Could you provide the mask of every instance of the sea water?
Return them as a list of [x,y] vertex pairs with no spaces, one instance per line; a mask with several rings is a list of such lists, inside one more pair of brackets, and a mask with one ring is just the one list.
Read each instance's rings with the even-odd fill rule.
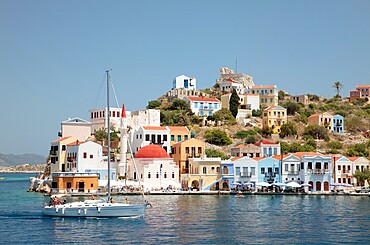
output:
[[[0,174],[6,180],[0,180],[0,244],[161,244],[336,244],[341,243],[356,244],[370,244],[370,197],[364,196],[284,196],[280,195],[274,196],[269,195],[248,196],[241,198],[225,195],[217,196],[185,195],[163,196],[146,196],[147,200],[153,205],[152,209],[147,209],[145,218],[128,219],[112,218],[106,219],[56,218],[44,217],[42,213],[43,204],[49,201],[43,194],[28,192],[30,174]],[[128,196],[133,201],[137,197]]]

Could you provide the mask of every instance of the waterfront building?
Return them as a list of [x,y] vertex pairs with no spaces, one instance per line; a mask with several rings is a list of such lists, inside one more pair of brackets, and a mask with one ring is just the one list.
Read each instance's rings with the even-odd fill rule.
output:
[[276,85],[255,85],[257,86],[252,86],[247,89],[247,94],[252,94],[259,95],[260,101],[260,105],[263,106],[278,106],[278,87],[277,89]]
[[280,155],[281,150],[280,143],[278,143],[270,142],[265,140],[260,140],[259,142],[255,143],[256,146],[260,148],[261,156],[268,157],[274,156],[276,155]]
[[370,84],[366,85],[357,85],[355,90],[351,90],[350,93],[350,101],[352,101],[356,99],[363,98],[370,98]]
[[[189,174],[181,174],[181,182],[183,186],[183,189],[196,189],[202,191],[209,191],[220,190],[220,188],[225,189],[229,189],[229,185],[228,185],[227,181],[222,181],[221,168],[221,158],[211,158],[203,157],[201,158],[189,158]],[[221,181],[221,186],[219,185]]]
[[234,182],[234,164],[232,161],[228,160],[223,160],[225,161],[221,161],[221,169],[222,179],[220,182],[220,186],[223,187],[227,185],[224,185],[224,182],[228,183],[227,184],[228,188],[222,188],[221,190],[229,191],[230,189],[236,187],[232,184],[236,182]]
[[66,170],[66,155],[67,145],[78,140],[76,138],[72,136],[65,136],[67,137],[60,138],[51,142],[51,146],[49,154],[50,156],[50,168],[51,174],[55,173],[56,172],[65,172]]
[[268,183],[281,182],[280,167],[280,165],[281,161],[276,159],[272,157],[261,157],[259,158],[257,157],[252,159],[258,161],[258,182],[266,182]]
[[301,160],[300,173],[301,180],[305,183],[310,184],[310,187],[305,187],[306,191],[307,190],[318,192],[329,192],[333,177],[332,174],[332,159],[331,155],[325,156],[319,153],[311,152],[299,152],[292,154],[302,159]]
[[334,183],[345,184],[353,184],[352,178],[353,176],[352,161],[348,158],[344,156],[338,154],[333,156],[332,157],[334,173],[333,174]]
[[88,193],[96,193],[98,189],[98,181],[99,175],[96,173],[83,173],[57,172],[52,174],[52,193],[73,193],[77,192]]
[[86,141],[91,135],[92,126],[91,122],[85,120],[77,117],[73,118],[70,118],[67,120],[61,122],[61,130],[58,134],[58,136],[63,138],[67,136],[73,136],[79,140],[80,141]]
[[176,89],[183,88],[189,90],[196,90],[196,78],[194,77],[190,77],[183,75],[179,75],[181,76],[177,76],[173,81],[173,84],[172,89]]
[[175,163],[179,166],[180,175],[189,173],[189,162],[190,158],[200,158],[204,156],[205,154],[205,142],[194,138],[190,138],[192,139],[184,140],[174,144],[171,148],[171,152],[170,156],[174,159]]
[[[352,163],[352,173],[354,173],[357,171],[359,171],[364,172],[365,170],[370,168],[370,160],[364,157],[348,157],[348,158]],[[355,186],[359,186],[359,184],[356,178],[352,176],[352,181],[351,183]],[[368,182],[367,184],[369,184]]]
[[154,126],[140,126],[140,127],[132,132],[131,143],[133,154],[135,154],[143,147],[151,144],[155,144],[159,145],[169,154],[171,149],[170,148],[170,129],[166,127]]
[[268,129],[268,128],[272,129],[273,133],[280,133],[280,129],[282,125],[286,124],[287,120],[287,112],[286,108],[279,106],[270,106],[263,110],[262,115],[262,128],[264,129]]
[[300,184],[303,184],[303,178],[300,172],[301,168],[301,158],[300,158],[293,154],[286,154],[288,155],[284,155],[274,156],[274,158],[281,161],[281,170],[282,168],[281,174],[282,178],[281,178],[283,183],[292,182],[292,181],[296,182]]
[[200,97],[194,96],[188,96],[183,98],[183,100],[184,100],[190,104],[190,108],[195,115],[198,116],[205,116],[203,117],[211,116],[217,111],[221,109],[221,105],[220,101],[216,98],[209,98],[201,96]]
[[[92,129],[92,133],[94,133],[98,130],[103,130],[107,128],[108,128],[107,122],[107,107],[102,108],[94,109],[89,110],[90,116],[90,121],[92,126],[91,131]],[[121,122],[121,108],[117,108],[111,107],[110,110],[110,120],[111,126],[112,126],[116,129],[120,128]],[[131,113],[127,111],[127,116]]]
[[249,185],[250,186],[255,186],[255,185],[258,181],[258,161],[247,156],[242,156],[244,157],[239,157],[231,159],[234,165],[234,183],[238,183],[241,187]]
[[334,115],[332,121],[332,131],[336,133],[344,133],[344,117],[338,114],[336,115]]
[[159,189],[174,188],[180,188],[179,177],[179,168],[173,160],[163,148],[158,145],[151,144],[143,147],[136,153],[134,157],[137,167],[137,171],[134,166],[130,166],[129,179],[134,180],[140,180],[145,190]]

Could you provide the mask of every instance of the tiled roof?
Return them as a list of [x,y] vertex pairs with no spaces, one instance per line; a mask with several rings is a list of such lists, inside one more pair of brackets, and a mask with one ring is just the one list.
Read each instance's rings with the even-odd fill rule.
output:
[[346,157],[352,162],[353,162],[359,159],[361,157],[355,156],[357,157]]
[[243,144],[241,144],[239,145],[233,148],[243,148],[247,145]]
[[188,97],[184,97],[191,101],[199,101],[214,102],[219,102],[217,103],[221,102],[216,98],[201,97],[193,96],[186,96]]
[[304,156],[321,156],[322,154],[314,152],[297,152],[292,154],[295,156],[301,158]]
[[167,126],[170,130],[171,131],[183,131],[188,132],[189,130],[184,126]]
[[262,88],[260,89],[265,88],[275,88],[275,85],[256,85],[251,87],[254,89],[257,89]]
[[236,157],[229,159],[232,161],[238,160],[239,159],[243,157],[241,156],[237,157]]
[[146,130],[167,130],[166,127],[154,126],[144,126],[142,127]]
[[63,137],[52,142],[56,142],[55,143],[63,141],[71,137],[72,136],[65,136],[67,137]]
[[253,159],[257,161],[264,159],[266,158],[264,157],[254,157]]
[[67,146],[76,146],[82,144],[83,143],[85,143],[77,140],[71,143],[67,144]]
[[277,145],[276,143],[263,140],[260,141],[254,144],[257,146],[260,146],[262,144],[267,144],[272,145],[270,144]]
[[280,106],[271,106],[267,107],[264,111],[277,110],[286,110],[284,107]]

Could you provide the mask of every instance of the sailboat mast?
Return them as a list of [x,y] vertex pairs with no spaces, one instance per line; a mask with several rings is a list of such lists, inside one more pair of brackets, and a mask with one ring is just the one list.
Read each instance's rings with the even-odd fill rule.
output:
[[107,163],[108,168],[108,172],[107,170],[108,176],[108,202],[110,202],[111,191],[110,188],[110,111],[109,96],[110,78],[109,74],[109,70],[106,71],[107,77],[107,127],[108,135],[107,140],[108,140],[107,144],[108,160],[107,158],[108,164]]

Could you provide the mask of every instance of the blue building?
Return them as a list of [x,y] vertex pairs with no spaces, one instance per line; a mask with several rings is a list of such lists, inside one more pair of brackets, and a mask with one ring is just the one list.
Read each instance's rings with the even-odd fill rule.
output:
[[280,167],[280,160],[273,157],[269,157],[265,158],[253,158],[258,161],[258,182],[269,182],[267,183],[281,182]]
[[225,161],[221,162],[221,169],[222,179],[221,181],[223,185],[223,182],[227,182],[229,187],[233,187],[232,183],[234,183],[234,163],[230,161]]
[[343,133],[344,131],[344,120],[343,116],[339,115],[339,114],[333,116],[332,125],[332,131],[336,133]]

